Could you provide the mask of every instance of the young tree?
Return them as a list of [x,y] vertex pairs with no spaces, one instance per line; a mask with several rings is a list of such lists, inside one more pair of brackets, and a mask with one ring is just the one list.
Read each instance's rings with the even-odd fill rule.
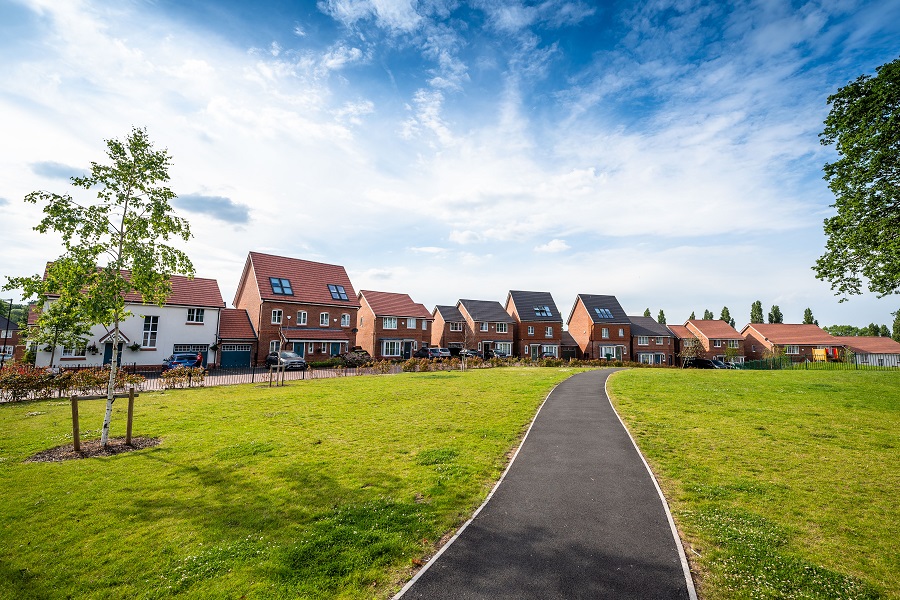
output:
[[643,314],[644,317],[651,317],[651,312],[649,308],[650,307],[646,308]]
[[865,278],[869,289],[880,297],[900,291],[900,236],[895,235],[900,229],[900,58],[877,68],[875,77],[864,75],[844,86],[828,98],[831,108],[820,137],[821,145],[835,144],[839,159],[824,166],[825,178],[836,198],[837,214],[825,220],[826,250],[813,267],[817,278],[828,281],[837,295],[859,295]]
[[694,320],[696,319],[694,310],[692,312],[689,317],[689,320]]
[[657,322],[662,325],[666,325],[666,319],[664,311],[661,308],[658,314],[657,321]]
[[778,305],[773,305],[768,314],[768,323],[783,323],[783,315]]
[[814,318],[813,314],[810,308],[806,308],[804,312],[803,324],[817,324],[817,322]]
[[734,319],[731,317],[730,312],[727,306],[724,306],[721,312],[720,316],[720,320],[725,322],[734,327],[735,323]]
[[703,320],[711,320],[715,319],[713,314],[710,310],[706,309],[705,309],[704,313]]
[[[125,294],[138,293],[144,303],[163,305],[170,292],[170,279],[173,274],[194,275],[193,265],[185,253],[166,243],[173,237],[187,241],[191,236],[188,222],[174,215],[170,203],[176,196],[166,185],[171,160],[167,150],[154,150],[145,130],[134,128],[124,140],[106,140],[108,164],[92,163],[89,176],[71,178],[73,185],[84,190],[96,190],[97,202],[81,203],[70,196],[43,191],[32,192],[25,197],[26,202],[43,205],[44,217],[35,230],[41,233],[56,232],[62,236],[65,251],[61,259],[53,263],[57,290],[26,288],[27,297],[38,297],[52,291],[59,302],[76,308],[80,322],[102,325],[112,328],[112,344],[115,349],[121,340],[120,325],[130,314],[125,308]],[[117,352],[113,352],[107,389],[107,403],[100,444],[107,446],[117,371]],[[9,279],[8,288],[22,287],[27,278]]]
[[764,319],[763,310],[761,301],[757,300],[751,304],[750,319],[750,323],[763,323]]

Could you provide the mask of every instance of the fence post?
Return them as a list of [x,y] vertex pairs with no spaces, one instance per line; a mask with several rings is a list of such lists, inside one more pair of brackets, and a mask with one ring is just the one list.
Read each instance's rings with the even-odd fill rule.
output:
[[129,398],[127,415],[126,438],[126,445],[130,446],[132,437],[132,426],[133,418],[134,400],[135,394],[134,385],[131,385],[129,394]]
[[72,395],[70,398],[73,423],[73,447],[76,452],[80,450],[80,436],[79,425],[78,402],[76,396]]

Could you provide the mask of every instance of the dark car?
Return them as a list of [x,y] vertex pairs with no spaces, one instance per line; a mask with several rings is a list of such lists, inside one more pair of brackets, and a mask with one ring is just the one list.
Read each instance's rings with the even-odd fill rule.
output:
[[285,370],[300,370],[302,371],[307,369],[307,364],[303,357],[292,351],[280,351],[269,353],[266,358],[266,366],[271,367],[280,364],[284,365]]
[[716,369],[718,368],[712,360],[704,358],[687,358],[684,364],[684,368],[711,369]]
[[501,358],[508,358],[509,354],[503,351],[495,350],[491,350],[490,352],[490,356],[492,357]]
[[483,358],[482,353],[478,351],[470,349],[462,349],[459,353],[459,357],[478,358]]
[[736,368],[731,364],[717,359],[712,359],[712,361],[716,368],[723,369],[732,369]]
[[413,359],[414,358],[429,358],[428,353],[428,348],[426,347],[421,347],[412,354]]
[[162,361],[162,370],[164,371],[180,367],[190,368],[203,366],[202,354],[194,353],[178,352],[180,353],[174,353]]

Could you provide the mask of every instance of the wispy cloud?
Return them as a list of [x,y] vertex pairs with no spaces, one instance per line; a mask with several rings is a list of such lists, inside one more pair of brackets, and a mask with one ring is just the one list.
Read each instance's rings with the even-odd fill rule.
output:
[[57,179],[68,180],[73,177],[82,176],[86,174],[85,170],[61,163],[50,161],[34,162],[30,165],[32,172],[39,176],[51,179]]
[[534,250],[541,253],[559,253],[570,249],[569,244],[564,240],[558,239],[554,239],[546,243],[535,247]]
[[250,219],[248,207],[237,203],[228,198],[219,196],[209,196],[197,194],[185,194],[177,197],[174,202],[176,206],[190,212],[210,216],[224,222],[243,225],[248,223]]

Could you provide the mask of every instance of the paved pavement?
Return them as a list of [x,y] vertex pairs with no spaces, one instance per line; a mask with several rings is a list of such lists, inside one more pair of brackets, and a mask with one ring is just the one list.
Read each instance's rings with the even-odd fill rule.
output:
[[686,577],[681,546],[676,540],[666,509],[650,473],[606,397],[605,383],[612,370],[600,370],[578,374],[559,385],[549,396],[501,484],[471,522],[396,598],[411,599],[560,599],[597,598],[678,600],[697,598]]

